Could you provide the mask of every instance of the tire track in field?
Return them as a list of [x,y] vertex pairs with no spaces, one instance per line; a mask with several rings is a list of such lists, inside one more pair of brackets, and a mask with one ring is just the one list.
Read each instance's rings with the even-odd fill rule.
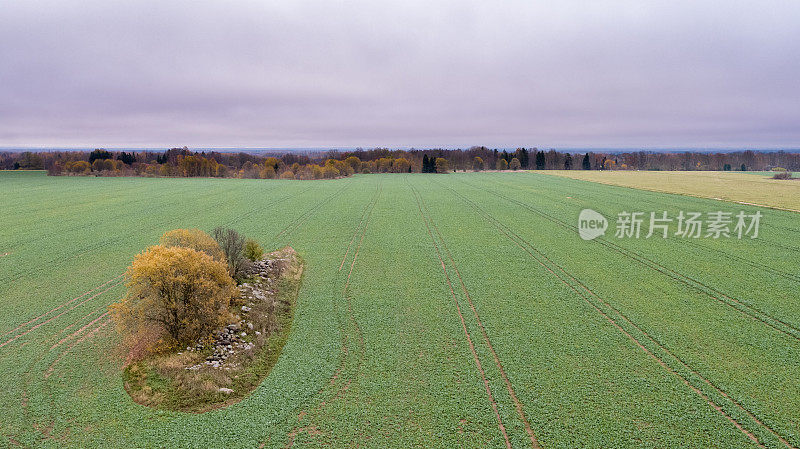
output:
[[[44,375],[45,379],[49,378],[52,374],[57,364],[77,345],[93,336],[112,321],[108,311],[101,315],[63,339],[51,348],[52,349],[68,339],[77,337],[72,343],[68,345],[48,367]],[[78,337],[83,332],[95,325],[97,324],[93,329],[82,336]]]
[[[798,449],[771,427],[766,424],[753,413],[712,382],[697,371],[613,306],[568,272],[503,223],[481,208],[473,201],[451,189],[455,195],[470,206],[510,240],[523,250],[548,272],[577,294],[589,305],[649,356],[656,361],[668,372],[676,376],[688,387],[702,398],[756,444],[763,448],[764,444],[755,434],[735,418],[717,401],[689,380],[693,375],[715,393],[734,406],[736,410],[742,412],[759,428],[769,433],[789,449]],[[637,331],[652,344],[692,376],[684,374],[672,367],[625,328],[607,312],[597,304],[598,302],[604,307],[620,317],[622,321]],[[556,270],[564,274],[559,276]]]
[[[49,410],[51,414],[47,415],[50,423],[40,431],[46,438],[54,438],[51,434],[56,419],[55,412],[57,405],[51,386],[46,382],[54,371],[56,366],[73,348],[82,343],[93,338],[108,325],[112,321],[107,312],[102,315],[83,327],[78,332],[72,333],[71,338],[86,330],[93,327],[90,331],[79,337],[65,348],[51,363],[43,374],[43,388],[47,390],[47,399],[50,404]],[[38,359],[41,361],[44,355]],[[98,323],[103,317],[104,319]]]
[[72,305],[68,308],[58,314],[51,317],[44,321],[40,322],[21,333],[11,338],[0,344],[0,348],[5,346],[30,333],[31,332],[78,307],[95,298],[124,283],[124,281],[120,281],[115,283],[103,290],[79,302]]
[[[67,340],[79,334],[79,332],[71,334],[67,337],[62,339],[47,350],[41,352],[39,356],[31,361],[23,374],[26,378],[23,388],[23,397],[27,396],[27,391],[32,381],[31,377],[33,374],[33,367],[39,363],[55,348]],[[64,327],[56,334],[52,335],[62,334],[85,319],[103,309],[108,308],[108,303],[104,303],[104,304],[68,325]],[[100,295],[98,294],[80,303],[75,305],[65,312],[73,309],[93,298]],[[31,419],[26,412],[25,418],[29,423]],[[110,318],[107,322],[103,323],[102,327],[104,327],[111,322]],[[108,289],[118,286],[124,282],[119,282]],[[67,350],[71,350],[77,343],[73,343]],[[59,361],[65,355],[61,353],[58,357]],[[123,274],[116,277],[113,279],[117,279],[125,274],[124,272]],[[93,337],[99,330],[91,333]],[[45,381],[49,377],[49,375],[44,377]],[[45,387],[50,388],[50,387],[45,382]],[[273,204],[280,200],[280,199],[270,203]],[[82,328],[81,332],[85,330],[89,328]],[[107,289],[100,293],[101,294],[109,290]],[[24,405],[27,401],[23,399],[23,403]]]
[[41,314],[26,322],[19,325],[13,329],[1,335],[0,334],[0,339],[19,330],[24,327],[41,319],[51,313],[59,310],[95,291],[118,279],[125,274],[121,274],[102,284],[87,291],[82,294],[67,301]]
[[487,396],[496,418],[499,429],[503,437],[506,448],[511,449],[511,444],[506,429],[499,412],[498,405],[491,391],[490,385],[477,353],[473,340],[467,328],[463,314],[444,261],[441,254],[439,247],[429,225],[429,219],[424,213],[418,195],[406,178],[409,187],[417,203],[420,215],[423,220],[441,266],[445,277],[446,282],[456,307],[456,311],[461,323],[463,331],[478,370],[483,382]]
[[242,213],[242,214],[236,216],[230,220],[226,222],[224,226],[230,226],[247,218],[257,213],[260,213],[272,206],[280,202],[294,197],[298,197],[304,194],[312,188],[310,186],[297,193],[288,193],[283,195],[279,198],[269,202],[257,208],[254,208]]
[[[800,282],[800,277],[790,272],[785,271],[737,257],[720,249],[709,247],[701,244],[691,239],[671,239],[671,243],[691,244],[704,249],[718,252],[731,259],[742,262],[759,269],[773,273],[795,282]],[[800,251],[800,248],[791,247],[775,242],[769,241],[762,237],[758,240],[760,244],[764,244],[785,249],[791,251]],[[663,203],[657,201],[649,198],[642,198],[641,201],[652,204],[659,208],[663,207]],[[586,207],[593,207],[591,202],[581,200],[577,200]],[[490,180],[493,183],[507,187],[510,185],[496,180]],[[592,197],[596,198],[593,192],[588,193],[580,192],[582,196]],[[545,197],[552,202],[557,202],[551,195]],[[621,193],[609,192],[616,197],[622,197]],[[777,226],[762,222],[761,226],[770,226],[777,227]],[[620,200],[612,200],[611,203],[620,204]],[[786,229],[793,232],[797,232],[796,230]]]
[[[66,261],[76,257],[84,255],[92,251],[100,249],[113,243],[126,240],[125,235],[119,234],[116,236],[85,246],[70,254],[62,254],[50,260],[45,262],[48,266],[57,267]],[[219,197],[226,198],[227,194],[237,190],[237,186],[233,186],[220,192],[211,192],[200,198],[199,196],[194,202],[201,203],[207,198],[215,198]],[[13,282],[37,270],[34,266],[33,268],[21,270],[4,279],[0,280],[0,284]],[[149,232],[163,226],[169,226],[169,224],[179,221],[186,217],[173,217],[173,219],[163,222],[154,223],[153,225],[146,228],[141,228],[137,230]],[[227,203],[227,199],[223,199],[209,206],[204,209],[218,210]],[[141,212],[145,215],[159,215],[151,210]],[[169,204],[162,204],[157,207],[165,207]],[[190,212],[185,216],[191,216]]]
[[[110,316],[110,312],[105,312],[87,324],[63,338],[51,346],[49,350],[43,351],[28,367],[26,374],[28,377],[23,388],[26,395],[32,381],[32,370],[35,365],[42,362],[47,355],[67,341],[74,338],[79,337],[68,345],[60,352],[43,373],[43,388],[51,389],[48,380],[55,370],[57,364],[77,345],[95,336],[104,328],[113,321]],[[61,329],[60,334],[64,333],[71,328],[100,310],[108,307],[108,304],[104,304],[100,307],[95,309],[69,325]],[[262,209],[290,197],[295,195],[286,195],[267,204]],[[228,222],[228,225],[236,222],[251,214],[243,214]],[[55,410],[56,405],[51,398],[51,410]],[[30,417],[26,415],[26,420],[30,423]],[[51,415],[49,419],[54,420],[54,416]],[[84,332],[86,332],[83,336],[77,337]],[[121,282],[114,286],[120,286]]]
[[287,236],[294,232],[322,207],[338,196],[345,190],[350,187],[350,183],[345,183],[341,188],[317,203],[290,222],[287,226],[280,231],[273,237],[269,244],[271,245],[277,241],[282,236]]
[[[800,341],[800,328],[761,309],[694,278],[676,271],[657,262],[633,250],[628,249],[603,238],[597,238],[592,241],[635,261],[717,301],[750,318],[760,322],[796,341]],[[500,193],[464,182],[466,184],[520,206],[568,230],[577,233],[577,227],[539,210],[521,201],[506,196]]]
[[[42,318],[48,314],[58,310],[96,290],[126,275],[123,273],[96,287],[90,290],[77,297],[67,301],[52,309],[22,324],[0,336],[0,338],[4,337],[9,334],[13,333],[26,326]],[[227,225],[235,223],[257,211],[259,211],[286,199],[291,197],[298,196],[306,192],[309,188],[295,195],[289,194],[268,203],[261,208],[249,211],[229,221]],[[0,344],[0,348],[11,342],[7,341]]]
[[[173,199],[176,192],[170,191],[163,193],[156,197],[146,195],[148,189],[142,188],[134,192],[130,192],[123,189],[118,189],[128,194],[133,194],[140,198],[129,202],[125,199],[114,198],[116,201],[110,204],[93,204],[93,199],[79,205],[93,205],[87,209],[92,209],[100,207],[106,210],[110,208],[114,209],[120,207],[124,207],[123,212],[112,215],[103,216],[104,221],[108,222],[130,217],[136,218],[137,212],[136,208],[140,204],[150,204],[156,201],[163,201],[166,205],[172,197]],[[60,235],[87,228],[79,215],[78,217],[69,217],[79,223],[65,229],[37,227],[38,238],[30,239],[20,243],[27,245],[40,242],[47,239],[50,234],[57,233]],[[186,191],[180,193],[191,193],[192,189],[186,189]],[[66,208],[71,208],[77,205],[71,204]]]
[[[51,414],[47,415],[51,424],[44,426],[31,425],[38,430],[41,426],[45,429],[51,429],[56,417],[52,413],[56,408],[56,404],[49,386],[46,381],[52,373],[56,364],[71,350],[78,344],[95,335],[101,329],[112,321],[108,318],[109,312],[105,312],[69,335],[51,346],[48,350],[41,351],[38,356],[31,360],[26,369],[22,374],[23,382],[21,398],[21,404],[23,411],[23,419],[27,422],[32,422],[32,418],[28,409],[29,392],[34,379],[34,367],[40,363],[51,353],[53,349],[70,339],[75,337],[88,330],[94,326],[105,317],[107,318],[97,327],[68,346],[65,350],[58,354],[56,358],[50,365],[46,371],[42,373],[44,382],[42,387],[48,389],[47,397],[50,403],[50,408]],[[60,335],[90,316],[107,307],[104,305],[93,310],[64,328],[58,333],[51,336]],[[42,431],[43,435],[49,438],[48,432]]]
[[[30,377],[33,373],[32,370],[35,365],[39,363],[55,348],[70,338],[74,337],[78,333],[75,333],[56,343],[48,350],[42,351],[38,357],[32,360],[27,369],[23,375],[28,377],[23,386],[23,396],[27,396],[27,391],[32,380]],[[64,312],[56,316],[52,317],[45,322],[38,324],[35,328],[45,324],[50,321],[79,306],[107,291],[114,287],[121,285],[123,281],[113,285],[107,289],[79,303],[74,305]],[[95,313],[99,310],[108,307],[107,303],[98,308],[94,309],[92,312],[75,321],[71,324],[61,329],[60,334],[62,334],[75,325],[89,316]],[[261,210],[280,201],[297,195],[288,194],[263,206]],[[64,353],[60,354],[53,366],[64,357],[65,353],[72,349],[72,348],[80,342],[75,342],[66,349]],[[230,221],[229,224],[237,222],[243,218],[257,211],[251,211],[251,213],[247,213],[237,217]],[[106,322],[102,323],[101,329],[111,322],[109,318]],[[92,337],[96,335],[99,329],[96,329],[90,332]],[[26,421],[30,422],[32,420],[26,412],[25,417]],[[81,342],[90,337],[88,335],[80,339]],[[124,273],[112,279],[113,280],[122,277]],[[49,377],[49,374],[44,377],[46,381]],[[22,334],[15,337],[14,339],[19,338]],[[29,332],[35,329],[33,328],[27,331]],[[49,387],[45,381],[45,387]],[[80,331],[82,332],[89,328],[87,328]],[[303,194],[307,189],[299,194]],[[163,225],[164,223],[155,226]]]
[[[355,318],[352,307],[352,302],[348,292],[349,285],[372,213],[382,191],[382,185],[379,184],[374,195],[363,211],[359,222],[355,229],[339,267],[338,271],[341,272],[351,248],[356,239],[360,235],[342,292],[342,296],[348,304],[348,321],[354,328],[359,341],[359,351],[354,374],[349,375],[344,383],[340,383],[330,398],[322,401],[310,412],[302,410],[298,416],[298,423],[287,435],[288,443],[283,447],[288,448],[293,446],[296,437],[304,431],[310,433],[317,428],[309,424],[300,428],[300,423],[307,415],[319,413],[329,404],[343,397],[352,383],[354,377],[360,369],[365,353],[365,344],[362,331]],[[350,350],[348,345],[349,339],[346,325],[338,317],[338,301],[334,301],[334,306],[342,337],[342,355],[339,365],[329,381],[328,386],[334,386],[337,382],[344,380],[342,377]],[[326,387],[324,385],[313,397],[320,396]]]
[[[370,203],[365,207],[363,211],[359,222],[347,247],[346,253],[344,255],[342,259],[338,270],[341,271],[348,256],[351,248],[358,234],[358,231],[361,227],[364,222],[365,217],[369,214],[371,215],[372,209],[381,191],[377,191]],[[382,189],[382,187],[379,183],[378,189]]]
[[[70,307],[65,311],[57,315],[50,318],[44,322],[39,323],[28,330],[3,343],[0,343],[0,348],[35,329],[61,316],[77,307],[117,286],[121,285],[124,281],[115,283],[106,289]],[[108,281],[100,286],[88,291],[80,296],[69,301],[55,308],[24,324],[17,327],[16,330],[52,312],[60,309],[72,302],[85,296],[89,293],[109,284],[111,282],[119,279],[126,275],[123,273]],[[294,195],[288,195],[280,199],[268,203],[269,206],[283,200]],[[228,223],[234,223],[246,215],[242,215]],[[104,307],[108,307],[107,303]],[[13,330],[9,332],[10,334]]]
[[[93,320],[62,338],[58,341],[50,346],[50,351],[61,345],[68,340],[83,332],[84,331],[93,324],[102,318],[108,316],[110,317],[110,311],[107,310],[98,316]],[[76,320],[71,324],[64,328],[58,335],[64,334],[84,320],[100,311],[108,308],[108,306],[102,305],[99,307],[94,309],[82,317]]]
[[462,290],[474,315],[477,325],[480,330],[483,337],[484,341],[492,355],[496,365],[505,384],[519,416],[530,439],[532,448],[537,449],[541,447],[536,437],[524,412],[522,403],[517,396],[502,364],[489,338],[485,328],[474,304],[451,252],[444,238],[434,220],[430,217],[430,213],[424,200],[415,187],[410,187],[417,193],[415,195],[425,212],[435,232],[438,236],[455,272]]
[[[800,210],[743,201],[725,199],[717,197],[705,196],[689,193],[679,193],[649,188],[642,186],[638,187],[626,186],[607,182],[575,178],[567,176],[563,176],[546,174],[546,176],[551,176],[569,180],[577,181],[589,184],[599,184],[617,188],[633,190],[641,192],[657,193],[704,200],[709,200],[732,203],[748,206],[757,207],[786,212],[800,213]],[[766,225],[792,232],[798,232],[800,229],[793,228],[779,225]],[[755,182],[759,187],[764,185],[759,182]],[[646,201],[654,203],[656,202],[648,198]],[[623,196],[623,194],[613,193],[618,196]],[[754,181],[747,181],[752,183]]]
[[754,268],[760,269],[769,273],[779,276],[796,283],[800,283],[800,276],[757,262],[729,253],[721,249],[710,247],[688,239],[684,240],[682,239],[681,241],[701,249],[713,251],[730,259],[741,262]]
[[[671,242],[683,244],[688,244],[709,251],[714,251],[730,259],[744,263],[753,267],[785,278],[791,281],[800,282],[800,277],[792,273],[745,259],[727,252],[723,250],[703,245],[692,239],[673,239]],[[791,251],[800,251],[800,249],[784,245],[780,243],[767,240],[763,237],[759,239],[759,244],[764,244],[785,249]],[[662,208],[662,204],[652,199],[646,198],[643,201],[657,206]],[[592,205],[584,201],[580,201],[586,208]],[[762,226],[770,226],[770,224],[766,224],[762,222]],[[792,229],[786,229],[793,232],[798,232]],[[614,193],[615,196],[620,197],[620,194]],[[620,204],[616,199],[613,203]],[[589,192],[588,196],[594,195]],[[494,182],[499,184],[499,180]]]
[[[36,266],[26,269],[20,270],[1,280],[0,284],[8,284],[28,275],[36,270],[43,263],[52,268],[60,266],[61,264],[78,256],[84,255],[92,251],[100,249],[104,247],[120,241],[124,241],[128,234],[122,233],[118,233],[113,237],[90,244],[83,247],[72,253],[59,255],[47,261],[39,261]],[[158,222],[149,227],[142,229],[137,231],[151,231],[166,224],[162,222]],[[206,195],[206,197],[226,196],[224,192],[213,192]],[[220,206],[226,203],[226,200],[221,200],[214,206],[209,206],[209,209],[216,209]],[[181,219],[176,217],[168,222],[170,223]],[[225,191],[226,192],[236,190],[232,188]],[[150,213],[153,211],[146,211]]]

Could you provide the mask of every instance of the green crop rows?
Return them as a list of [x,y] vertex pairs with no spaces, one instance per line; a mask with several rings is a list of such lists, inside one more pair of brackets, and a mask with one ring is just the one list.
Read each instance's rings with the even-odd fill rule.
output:
[[[450,447],[687,447],[800,447],[800,271],[800,221],[795,213],[599,184],[529,172],[432,175],[366,175],[331,181],[296,181],[58,177],[0,172],[0,305],[0,447]],[[208,230],[225,224],[261,241],[267,251],[291,244],[307,263],[291,335],[272,373],[250,397],[230,407],[203,414],[156,411],[133,403],[122,388],[119,338],[105,310],[123,294],[122,273],[133,257],[168,229],[195,227]],[[615,239],[613,232],[593,241],[581,241],[576,230],[578,212],[589,207],[610,217],[621,211],[761,211],[764,215],[758,240]]]

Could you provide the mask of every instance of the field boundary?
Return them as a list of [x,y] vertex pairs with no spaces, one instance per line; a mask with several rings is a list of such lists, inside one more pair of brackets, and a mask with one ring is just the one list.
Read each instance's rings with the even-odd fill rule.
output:
[[736,200],[730,200],[717,197],[705,196],[696,194],[673,192],[664,190],[649,188],[628,186],[605,182],[590,180],[555,174],[545,173],[539,173],[538,171],[534,174],[541,174],[543,175],[580,181],[611,186],[629,189],[645,191],[690,197],[738,204],[757,207],[796,213],[800,213],[800,210],[796,209],[782,207]]

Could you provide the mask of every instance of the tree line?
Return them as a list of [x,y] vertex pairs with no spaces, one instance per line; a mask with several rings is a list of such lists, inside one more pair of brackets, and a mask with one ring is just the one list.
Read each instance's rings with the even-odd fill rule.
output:
[[328,179],[349,176],[356,173],[444,173],[452,171],[511,170],[529,169],[546,170],[750,170],[758,171],[784,168],[791,171],[800,171],[800,153],[781,151],[770,152],[748,151],[707,153],[703,152],[597,152],[577,153],[531,148],[518,148],[513,151],[474,147],[467,149],[392,150],[387,148],[359,149],[352,151],[292,152],[255,154],[242,152],[194,151],[184,147],[161,151],[113,151],[101,148],[91,151],[0,152],[0,169],[45,169],[52,175],[139,176],[166,177],[229,177],[275,179]]

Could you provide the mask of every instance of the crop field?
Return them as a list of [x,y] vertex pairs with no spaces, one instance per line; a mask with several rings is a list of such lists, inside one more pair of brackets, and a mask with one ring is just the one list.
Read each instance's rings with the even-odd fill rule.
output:
[[796,180],[775,180],[770,178],[776,173],[770,172],[679,171],[595,171],[573,170],[551,170],[544,173],[600,183],[671,193],[681,194],[742,203],[746,203],[796,211],[800,211],[800,182]]
[[[283,447],[746,448],[800,448],[800,215],[794,212],[616,186],[529,172],[364,175],[328,181],[51,177],[37,172],[0,174],[0,447]],[[136,255],[169,229],[230,226],[260,241],[267,252],[291,244],[307,263],[289,338],[272,372],[251,396],[229,407],[200,414],[154,410],[134,403],[122,387],[123,355],[107,307],[124,294],[124,270]],[[587,242],[577,232],[579,212],[589,207],[613,221],[618,212],[741,211],[763,214],[758,238],[616,238],[613,231]],[[800,209],[782,190],[763,190],[756,202]],[[713,190],[713,182],[702,176],[693,181]]]

